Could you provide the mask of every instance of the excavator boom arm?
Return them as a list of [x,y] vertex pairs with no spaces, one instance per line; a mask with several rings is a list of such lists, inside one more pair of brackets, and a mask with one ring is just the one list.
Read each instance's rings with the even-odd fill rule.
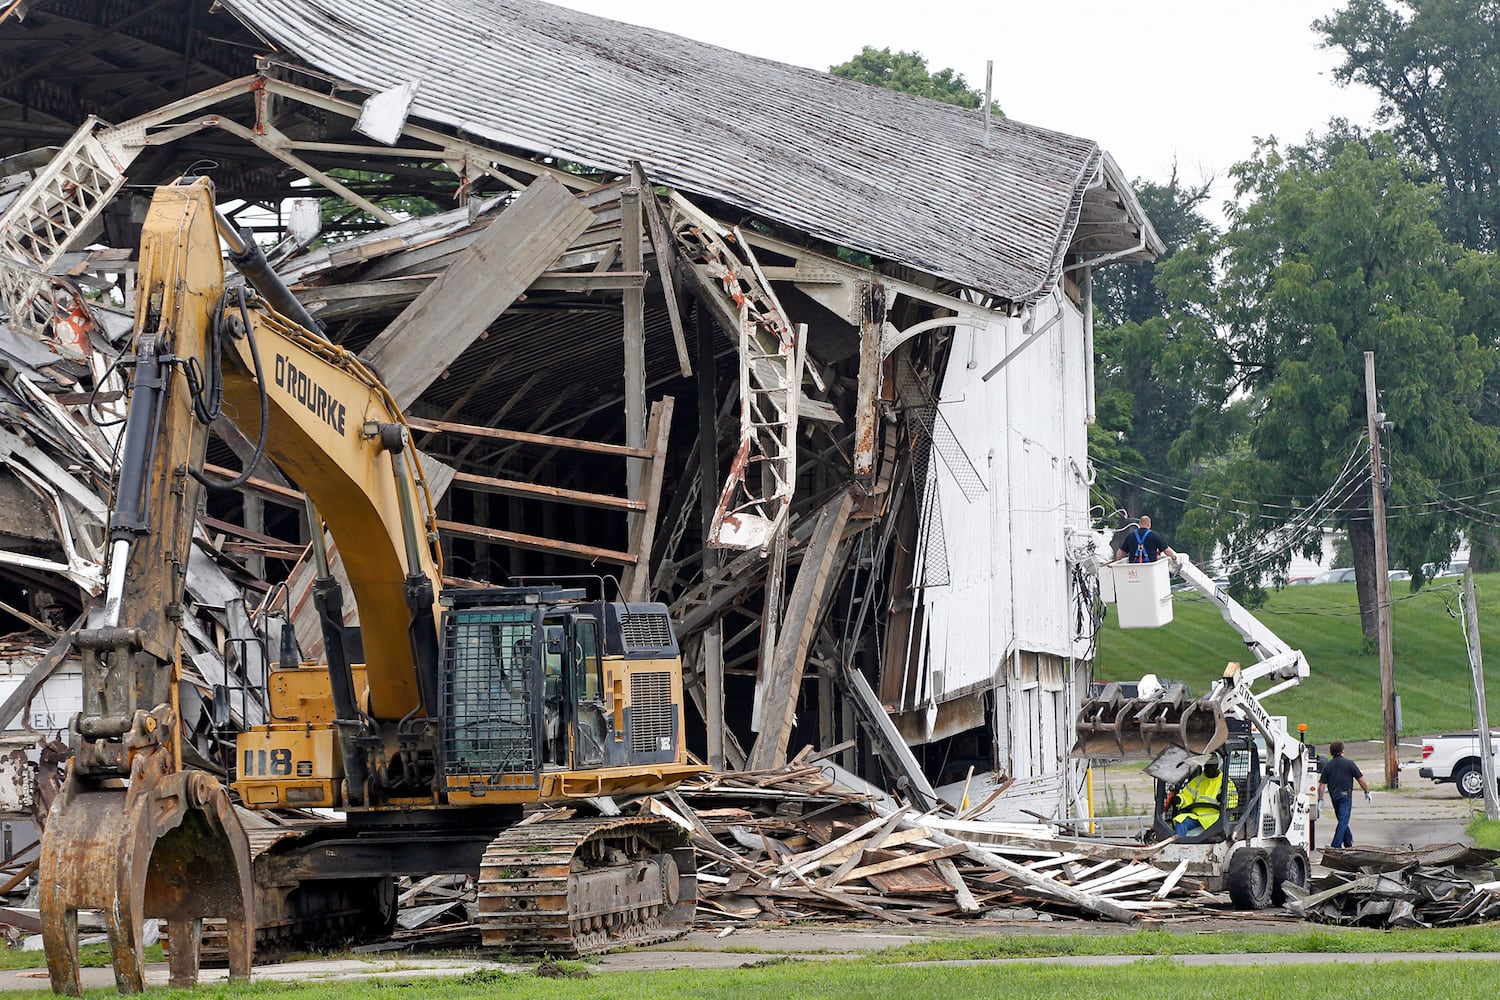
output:
[[[57,993],[80,994],[76,912],[87,907],[104,910],[117,987],[132,994],[143,989],[141,922],[150,915],[168,919],[172,937],[172,986],[196,981],[202,919],[226,918],[231,978],[248,978],[253,927],[250,848],[224,788],[207,773],[182,769],[176,700],[186,567],[205,479],[202,470],[210,425],[221,416],[239,425],[304,488],[339,537],[360,540],[341,553],[364,618],[372,713],[392,720],[433,708],[436,698],[435,589],[441,579],[421,471],[398,406],[376,377],[352,355],[240,292],[227,296],[211,182],[201,179],[159,188],[144,223],[130,395],[110,530],[110,560],[102,621],[75,637],[83,662],[84,706],[71,727],[73,758],[44,830],[40,871],[43,934],[52,986]],[[230,242],[248,252],[249,240]]]

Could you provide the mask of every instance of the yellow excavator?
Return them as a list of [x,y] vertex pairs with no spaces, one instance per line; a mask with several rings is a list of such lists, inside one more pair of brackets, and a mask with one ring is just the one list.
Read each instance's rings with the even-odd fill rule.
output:
[[[505,951],[575,955],[676,937],[690,929],[697,900],[694,855],[677,829],[651,816],[591,815],[586,803],[665,790],[703,769],[684,749],[681,657],[665,606],[607,598],[603,579],[444,590],[431,499],[398,404],[357,356],[326,340],[250,239],[216,212],[211,181],[199,177],[157,189],[143,227],[128,407],[109,531],[110,551],[102,616],[74,637],[83,665],[84,708],[71,724],[68,777],[46,821],[39,876],[44,941],[53,991],[79,996],[77,912],[103,911],[119,991],[143,989],[142,923],[149,916],[166,921],[172,986],[196,983],[204,919],[214,918],[232,979],[247,978],[255,947],[277,940],[388,927],[395,918],[395,878],[461,872],[476,877],[481,939]],[[323,661],[303,664],[287,629],[266,691],[268,723],[238,733],[230,787],[209,771],[184,766],[177,701],[183,589],[196,512],[205,488],[239,486],[257,464],[229,482],[212,482],[202,471],[210,425],[221,417],[234,423],[306,493],[317,579],[312,592],[323,635]],[[245,828],[242,813],[280,809],[338,809],[344,817]],[[342,560],[360,623],[349,629],[324,540],[324,524]],[[530,822],[522,810],[536,803],[570,803],[569,819]],[[249,287],[226,284],[220,238]]]

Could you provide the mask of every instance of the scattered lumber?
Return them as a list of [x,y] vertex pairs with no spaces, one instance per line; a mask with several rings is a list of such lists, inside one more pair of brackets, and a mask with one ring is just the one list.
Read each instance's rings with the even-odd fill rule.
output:
[[842,921],[868,918],[894,924],[1084,917],[1132,923],[1145,913],[1196,912],[1209,898],[1182,865],[1157,867],[1150,848],[1063,838],[1051,823],[985,822],[937,812],[922,814],[843,786],[804,752],[780,769],[708,774],[645,806],[658,815],[669,816],[687,832],[699,854],[700,925],[730,928],[760,921]]

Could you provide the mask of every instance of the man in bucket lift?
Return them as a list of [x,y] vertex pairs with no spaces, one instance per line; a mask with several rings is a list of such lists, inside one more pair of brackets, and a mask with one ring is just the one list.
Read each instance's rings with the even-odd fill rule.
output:
[[1150,515],[1142,514],[1139,519],[1138,527],[1126,534],[1117,552],[1118,559],[1127,559],[1132,563],[1144,563],[1155,562],[1163,552],[1170,558],[1176,559],[1177,555],[1160,534],[1153,530]]
[[[1210,755],[1199,770],[1178,789],[1168,795],[1163,809],[1170,810],[1175,802],[1178,810],[1173,817],[1174,833],[1179,837],[1195,836],[1212,827],[1220,817],[1220,795],[1225,779],[1217,755]],[[1227,806],[1232,808],[1238,805],[1238,789],[1232,779],[1229,783]]]

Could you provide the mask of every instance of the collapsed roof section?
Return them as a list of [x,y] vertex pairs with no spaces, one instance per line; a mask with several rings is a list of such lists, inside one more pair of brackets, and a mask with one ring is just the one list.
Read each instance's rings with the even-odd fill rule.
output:
[[[226,0],[225,6],[280,49],[337,78],[377,92],[416,82],[411,114],[499,143],[623,175],[639,159],[658,182],[722,201],[767,220],[1018,303],[1030,303],[1056,283],[1102,154],[1097,143],[1003,118],[986,124],[980,113],[697,42],[679,36],[525,0],[455,0],[435,5],[383,0]],[[1139,212],[1114,224],[1136,230],[1141,249],[1161,250]]]
[[[330,337],[375,366],[406,409],[440,506],[435,524],[457,584],[571,573],[619,573],[624,590],[670,604],[712,762],[771,766],[795,740],[841,747],[845,766],[869,765],[872,747],[930,791],[908,746],[984,724],[983,699],[1026,654],[1051,655],[1026,717],[1067,719],[1070,686],[1049,684],[1071,648],[1059,523],[1087,517],[1083,428],[1087,416],[1089,280],[1093,265],[1152,257],[1161,247],[1117,167],[1090,142],[1009,122],[978,114],[543,5],[458,0],[442,9],[350,0],[227,0],[236,21],[202,0],[29,0],[26,20],[0,19],[0,65],[48,65],[44,88],[0,80],[4,154],[47,143],[0,168],[0,287],[11,325],[55,349],[14,392],[48,396],[46,420],[63,446],[128,389],[114,361],[131,327],[135,243],[148,189],[203,163],[231,214],[282,242],[271,257]],[[286,611],[315,656],[303,577],[287,569],[308,536],[296,483],[263,465],[244,494],[212,500],[200,547],[244,583]],[[967,544],[1001,567],[1024,631],[998,626],[959,663],[918,592],[948,587],[947,621],[994,622],[998,608],[934,565]],[[90,563],[58,548],[39,523],[0,527],[0,585],[39,582],[2,550],[34,545],[54,564]],[[946,377],[957,367],[971,372],[974,417],[959,419]],[[286,198],[311,199],[311,230],[292,235]],[[143,73],[151,88],[102,86],[111,65]],[[254,449],[229,433],[211,456],[225,463]],[[237,78],[235,57],[269,44],[277,50]],[[924,724],[918,736],[890,727],[891,706]],[[1016,538],[1037,549],[1024,585]],[[993,545],[961,525],[998,524]],[[64,486],[79,464],[57,449]],[[66,583],[55,588],[69,614],[79,602]],[[100,473],[78,488],[104,491]]]

